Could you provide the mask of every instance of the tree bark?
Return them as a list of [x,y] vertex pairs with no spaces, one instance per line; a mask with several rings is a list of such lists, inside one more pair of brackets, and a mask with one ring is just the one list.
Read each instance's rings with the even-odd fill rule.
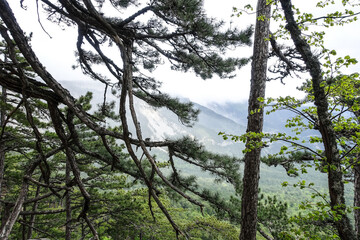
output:
[[[3,188],[4,173],[5,159],[5,149],[4,144],[1,143],[3,140],[1,136],[0,139],[0,199],[2,198]],[[4,203],[4,207],[0,207],[1,216],[1,225],[2,227],[5,223],[9,212]],[[0,132],[4,131],[4,125],[6,114],[5,108],[0,108]],[[2,87],[1,101],[5,104],[7,99],[6,88]]]
[[[24,224],[21,225],[22,231],[22,240],[24,240],[28,239],[27,236],[27,226]],[[22,220],[25,224],[27,221],[27,217],[26,215],[22,215]],[[26,206],[24,203],[23,207],[23,211],[26,211]]]
[[[5,157],[5,148],[3,144],[0,144],[0,198],[2,197],[2,193],[3,189],[2,190],[3,184],[4,175]],[[0,108],[0,132],[4,131],[5,120],[6,114],[5,108]],[[7,97],[6,88],[2,87],[1,101],[5,104],[7,99]],[[2,138],[0,138],[0,143],[2,142]]]
[[[360,208],[360,164],[358,163],[357,162],[354,166],[353,170],[354,172],[354,207],[359,208]],[[360,209],[355,209],[354,211],[355,227],[355,232],[358,240],[359,238],[360,240]]]
[[315,103],[317,110],[319,124],[319,128],[322,138],[325,150],[326,163],[328,166],[328,181],[330,200],[330,204],[332,211],[336,213],[340,218],[338,221],[335,221],[335,226],[341,239],[346,240],[356,240],[355,232],[345,211],[345,205],[343,175],[340,156],[336,140],[336,134],[333,127],[330,114],[328,110],[328,103],[324,89],[321,84],[324,80],[322,74],[321,65],[318,58],[312,53],[309,45],[301,35],[301,32],[294,18],[291,1],[289,0],[281,0],[281,4],[284,11],[287,23],[286,27],[289,32],[297,50],[301,55],[312,78],[312,85],[314,93]]
[[[251,76],[251,86],[249,99],[247,132],[261,133],[263,128],[263,104],[258,98],[265,98],[265,91],[268,55],[268,41],[265,39],[269,37],[270,29],[269,30],[270,20],[271,4],[267,5],[267,0],[258,0],[257,7],[257,18],[255,30]],[[261,148],[258,147],[245,154],[245,162],[243,182],[242,204],[241,213],[241,225],[240,240],[256,240],[257,224],[258,187],[260,175],[260,160]],[[246,145],[247,148],[251,147],[251,142],[255,139],[248,139]],[[260,138],[255,141],[261,141]],[[265,17],[265,19],[259,18],[261,17]]]
[[[32,237],[32,233],[35,226],[36,215],[34,214],[32,215],[30,215],[29,226],[28,225],[27,239],[31,239]],[[32,211],[35,212],[37,211],[39,205],[39,201],[35,201],[32,208]],[[41,187],[39,186],[38,185],[36,190],[35,197],[36,198],[38,198],[40,194],[40,191]],[[39,180],[40,182],[41,180],[41,176]],[[24,224],[23,226],[25,226]]]
[[[66,230],[65,239],[67,240],[71,240],[71,222],[72,218],[71,209],[71,194],[70,190],[67,190],[65,197],[66,218],[66,226],[65,224]],[[67,160],[66,165],[66,182],[67,184],[70,183],[71,179],[71,169],[70,164]]]
[[[2,226],[0,232],[0,240],[5,240],[9,239],[9,236],[15,223],[18,219],[18,217],[23,207],[24,202],[28,192],[29,182],[24,176],[22,187],[21,185],[20,193],[15,204],[11,213],[4,224]],[[26,172],[25,176],[31,176],[35,169],[40,163],[41,160],[36,160],[38,161],[35,161],[31,164]]]

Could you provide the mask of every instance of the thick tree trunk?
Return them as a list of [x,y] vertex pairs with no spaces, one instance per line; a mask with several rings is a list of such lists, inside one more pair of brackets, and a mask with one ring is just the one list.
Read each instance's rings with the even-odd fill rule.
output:
[[281,0],[281,4],[284,11],[288,29],[290,33],[297,50],[301,55],[312,78],[312,86],[313,88],[319,123],[319,127],[325,150],[325,160],[328,166],[328,180],[330,200],[330,204],[333,211],[341,218],[335,222],[335,226],[341,239],[346,240],[356,240],[355,232],[352,227],[349,219],[345,212],[343,212],[345,205],[344,190],[343,175],[340,156],[336,140],[336,134],[333,128],[329,112],[328,111],[328,103],[324,89],[321,84],[324,80],[322,76],[321,64],[316,56],[312,53],[309,45],[301,35],[301,31],[297,25],[293,15],[291,0]]
[[[254,45],[251,75],[251,85],[248,110],[248,121],[247,132],[261,133],[263,128],[263,113],[262,102],[259,101],[259,98],[265,98],[265,91],[268,55],[268,41],[265,39],[269,37],[269,22],[271,6],[266,4],[267,0],[259,0],[257,7],[257,17],[264,16],[265,20],[256,20]],[[241,227],[240,240],[256,240],[257,224],[258,187],[260,175],[260,160],[261,148],[256,148],[245,154],[245,162],[243,182],[242,207],[241,212]],[[249,148],[251,144],[250,140],[248,140],[245,147]],[[261,141],[261,139],[257,139],[257,141]]]

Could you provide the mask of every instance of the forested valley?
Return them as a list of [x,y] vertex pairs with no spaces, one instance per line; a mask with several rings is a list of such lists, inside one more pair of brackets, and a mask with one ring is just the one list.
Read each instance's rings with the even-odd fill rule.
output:
[[[233,240],[360,239],[360,84],[356,48],[344,55],[328,42],[337,42],[326,36],[333,31],[354,42],[358,41],[357,22],[360,8],[358,0],[325,0],[321,1],[277,0],[237,1],[226,21],[209,16],[203,0],[0,0],[0,240],[27,239],[166,240],[170,239]],[[248,101],[244,103],[212,103],[205,106],[163,91],[158,69],[165,67],[174,74],[186,73],[207,82],[214,78],[226,80],[233,79],[249,83]],[[33,33],[21,25],[19,10],[32,13],[44,36],[63,40],[64,44],[52,48],[73,54],[76,60],[67,64],[74,69],[64,69],[60,63],[57,70],[65,75],[80,71],[85,80],[64,81],[46,67],[49,63],[40,59],[34,47]],[[297,90],[303,97],[285,94],[279,97],[267,97],[269,83],[278,82],[285,85],[289,81],[299,81]],[[65,44],[69,33],[73,34],[75,53]],[[237,74],[244,69],[250,71],[248,80]],[[202,94],[207,89],[196,89],[189,83],[187,88]],[[338,42],[336,46],[345,46],[347,42]],[[353,31],[344,31],[350,26],[354,26]],[[47,31],[50,24],[55,31]],[[36,9],[28,8],[32,3]]]

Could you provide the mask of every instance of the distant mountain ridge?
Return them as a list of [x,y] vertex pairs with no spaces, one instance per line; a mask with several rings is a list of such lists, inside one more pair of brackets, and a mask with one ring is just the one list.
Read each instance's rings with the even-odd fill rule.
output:
[[181,124],[176,115],[165,108],[155,108],[148,106],[145,102],[136,101],[136,106],[138,117],[139,118],[144,136],[148,137],[155,140],[159,140],[167,138],[178,138],[184,135],[186,135],[198,140],[208,148],[215,152],[222,153],[226,153],[232,155],[237,155],[241,154],[241,148],[240,144],[229,141],[225,141],[217,134],[222,131],[229,132],[235,134],[240,134],[245,131],[245,126],[234,121],[202,105],[194,103],[194,107],[200,110],[200,113],[198,117],[198,121],[194,123],[193,127],[189,128]]
[[[165,108],[155,108],[140,100],[135,100],[135,106],[140,124],[141,125],[144,138],[150,138],[154,140],[171,139],[177,138],[186,135],[197,139],[212,151],[232,155],[241,156],[244,145],[239,143],[235,143],[230,140],[225,141],[217,134],[220,132],[225,132],[229,134],[240,135],[245,133],[247,122],[247,102],[230,102],[222,103],[210,102],[205,105],[194,103],[194,107],[200,110],[197,123],[196,121],[193,127],[189,128],[182,125],[175,114]],[[291,130],[285,128],[286,120],[293,115],[287,111],[280,111],[265,116],[264,132],[282,132],[291,133]],[[76,82],[65,81],[61,83],[66,87],[71,90],[75,97],[83,95],[88,91],[92,91],[94,97],[92,101],[93,105],[100,104],[103,100],[103,88],[99,86],[95,87],[91,84],[87,85]],[[276,151],[281,145],[276,144],[270,148],[264,149],[264,154]],[[118,100],[108,92],[107,97],[108,100],[113,100],[118,103]],[[131,129],[131,123],[129,128],[134,132],[134,128]],[[185,98],[181,101],[188,101]]]
[[[229,140],[225,141],[217,134],[220,132],[225,132],[239,135],[245,132],[246,127],[246,122],[243,124],[227,117],[220,111],[214,110],[200,104],[194,103],[194,107],[200,110],[197,123],[196,121],[193,127],[191,128],[182,125],[177,116],[169,110],[165,108],[155,108],[140,100],[135,99],[135,107],[137,111],[137,117],[141,127],[144,138],[151,138],[152,140],[175,139],[185,135],[195,139],[197,139],[209,149],[214,152],[240,156],[243,148],[242,144],[236,143]],[[88,90],[93,92],[93,97],[92,104],[96,105],[103,102],[103,87],[99,86],[95,87],[91,84],[85,85],[77,82],[63,81],[62,84],[71,91],[74,96],[78,97],[85,94]],[[107,95],[107,100],[113,100],[118,104],[119,100],[109,93]],[[129,120],[129,125],[130,131],[134,132],[136,131]],[[130,117],[129,111],[127,111],[128,116],[130,120]],[[187,101],[189,100],[183,99],[181,101]]]
[[[137,112],[137,116],[141,126],[144,138],[150,138],[154,140],[172,139],[176,139],[185,135],[198,140],[205,145],[206,149],[213,152],[226,154],[242,158],[243,154],[244,144],[228,140],[224,140],[218,135],[219,131],[238,135],[245,133],[247,122],[247,103],[207,103],[206,106],[194,103],[195,108],[199,109],[200,113],[197,121],[191,129],[181,124],[176,115],[170,111],[164,108],[155,108],[137,99],[135,105]],[[261,168],[261,173],[260,186],[263,193],[278,195],[282,200],[299,202],[297,190],[290,188],[282,188],[280,183],[287,181],[290,183],[294,183],[301,179],[306,179],[315,182],[321,186],[327,185],[326,175],[312,170],[306,175],[295,178],[288,177],[283,167],[268,167],[262,163]],[[291,130],[285,128],[286,120],[294,115],[288,111],[279,111],[265,116],[264,132],[284,132],[291,133]],[[94,92],[93,106],[103,101],[103,95],[102,88],[92,88],[88,85],[80,85],[75,82],[63,82],[64,86],[71,90],[75,97],[85,94],[87,90]],[[201,178],[207,183],[212,182],[214,176],[205,175],[198,169],[193,166],[181,166],[183,171],[197,176]],[[274,153],[279,149],[282,143],[277,143],[263,149],[263,154]],[[167,154],[161,151],[152,151],[152,153],[157,155],[157,159],[167,161]],[[118,102],[119,100],[109,94],[108,99]],[[227,184],[220,187],[225,188],[232,190]],[[130,131],[135,132],[133,127]]]

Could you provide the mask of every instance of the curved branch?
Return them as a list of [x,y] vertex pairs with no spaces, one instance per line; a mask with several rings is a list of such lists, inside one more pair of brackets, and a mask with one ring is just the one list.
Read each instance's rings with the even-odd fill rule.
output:
[[[153,192],[152,184],[146,176],[146,174],[132,148],[129,137],[129,132],[126,115],[126,105],[125,107],[126,101],[128,88],[131,88],[132,75],[131,66],[130,61],[131,63],[131,54],[128,53],[129,48],[126,48],[124,44],[119,41],[118,45],[121,51],[121,56],[123,60],[124,68],[123,85],[120,98],[120,115],[122,123],[123,130],[124,132],[125,144],[127,148],[130,155],[134,161],[138,168],[145,182],[149,189],[149,191],[157,204],[167,218],[170,223],[174,229],[176,233],[177,239],[179,234],[184,235],[172,218],[154,191]],[[144,143],[140,137],[139,142],[142,149],[144,149]],[[135,124],[138,131],[138,123],[136,120]]]

